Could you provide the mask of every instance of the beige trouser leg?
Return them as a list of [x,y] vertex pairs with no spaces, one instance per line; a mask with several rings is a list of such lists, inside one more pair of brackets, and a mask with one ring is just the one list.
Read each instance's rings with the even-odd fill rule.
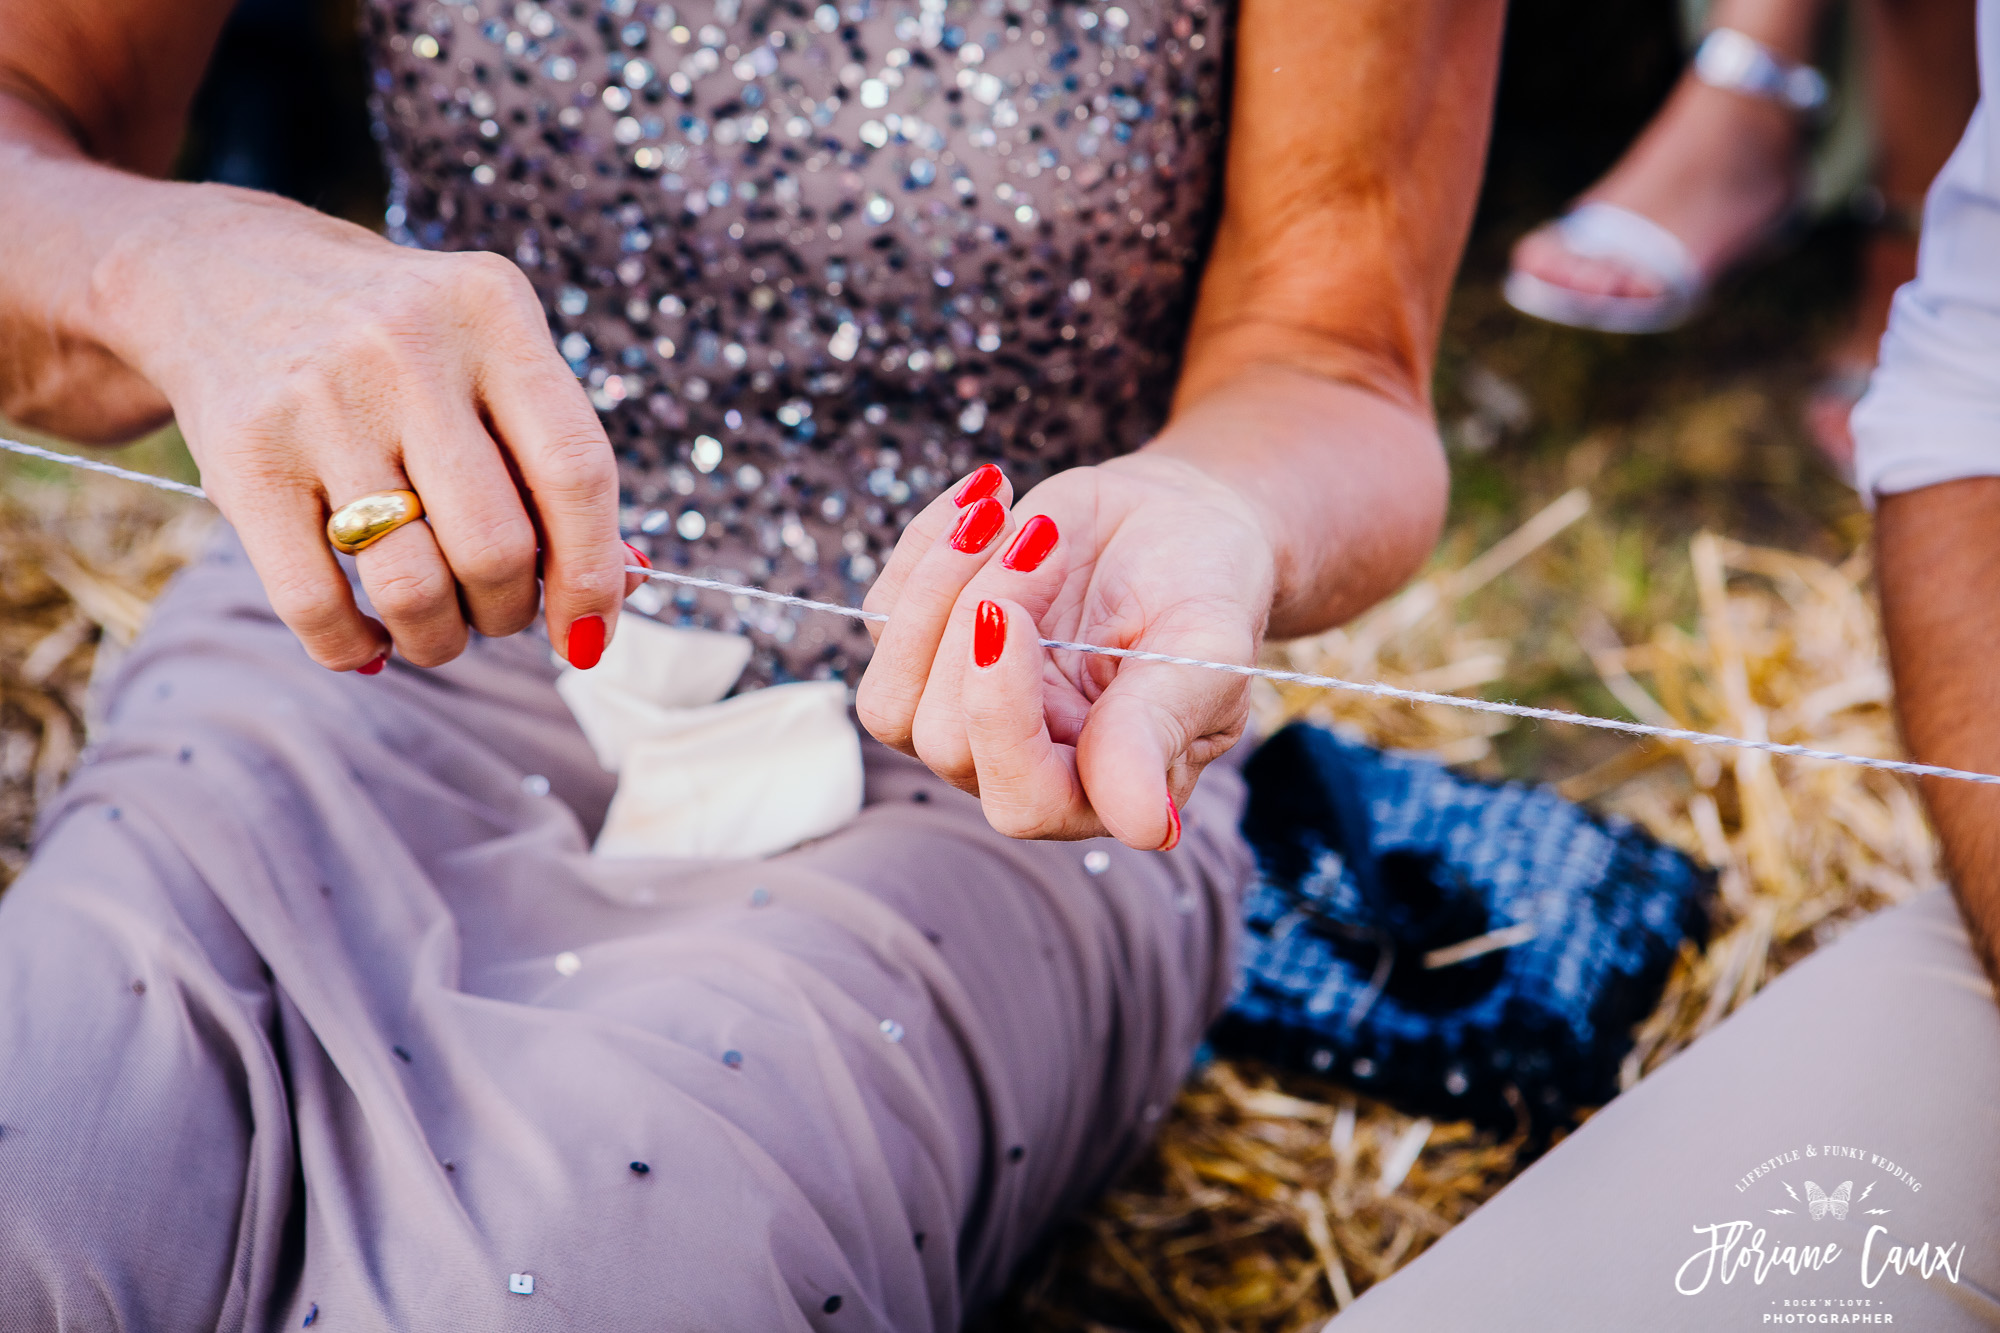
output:
[[1933,1330],[2000,1328],[2000,1012],[1950,897],[1940,889],[1872,919],[1779,979],[1740,1013],[1599,1114],[1424,1256],[1334,1321],[1340,1333],[1376,1330],[1698,1330],[1862,1324]]

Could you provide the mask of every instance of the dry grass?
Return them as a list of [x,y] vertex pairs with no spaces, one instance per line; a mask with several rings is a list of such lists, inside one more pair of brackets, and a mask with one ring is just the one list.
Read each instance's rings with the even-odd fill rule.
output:
[[[1348,628],[1272,649],[1274,661],[1330,674],[1625,714],[1679,725],[1885,755],[1897,752],[1864,556],[1831,561],[1651,522],[1591,501],[1618,488],[1614,453],[1639,441],[1597,433],[1572,444],[1523,484],[1544,498],[1459,516],[1429,576]],[[1193,1078],[1153,1155],[1084,1218],[1065,1227],[983,1328],[1304,1331],[1410,1260],[1504,1184],[1521,1165],[1519,1146],[1455,1125],[1413,1120],[1318,1079],[1218,1061]],[[1722,870],[1716,934],[1707,950],[1685,955],[1627,1065],[1627,1082],[1643,1076],[1853,919],[1935,882],[1934,845],[1910,788],[1902,780],[1854,769],[1529,727],[1480,714],[1275,687],[1256,697],[1263,723],[1313,716],[1383,744],[1428,750],[1487,774],[1554,780],[1567,795],[1625,813]],[[106,479],[17,467],[0,490],[0,864],[9,876],[21,863],[35,803],[52,790],[78,752],[94,653],[125,643],[208,517],[199,505]],[[1726,428],[1742,408],[1714,395],[1681,403],[1667,440]]]
[[[130,642],[146,618],[150,601],[191,554],[214,516],[200,504],[128,483],[10,458],[0,468],[0,887],[24,865],[37,805],[56,790],[82,750],[92,673]],[[125,464],[176,476],[176,441],[166,437],[135,446]],[[21,437],[0,423],[0,433]]]

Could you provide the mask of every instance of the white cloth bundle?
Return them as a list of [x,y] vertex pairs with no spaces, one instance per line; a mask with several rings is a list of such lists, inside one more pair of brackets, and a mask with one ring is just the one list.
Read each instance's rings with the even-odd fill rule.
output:
[[769,687],[725,700],[752,651],[743,636],[668,626],[628,613],[598,666],[587,672],[565,667],[556,684],[604,768],[619,775],[618,787],[593,851],[598,857],[751,858],[767,856],[838,829],[858,814],[863,796],[859,738],[849,716],[846,686],[839,682],[808,682]]

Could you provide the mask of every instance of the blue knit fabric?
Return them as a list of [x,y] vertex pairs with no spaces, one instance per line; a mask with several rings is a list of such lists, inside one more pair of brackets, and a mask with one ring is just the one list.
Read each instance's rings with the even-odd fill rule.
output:
[[[1432,760],[1355,745],[1322,728],[1297,724],[1273,737],[1246,766],[1252,792],[1244,824],[1262,873],[1246,899],[1247,932],[1238,995],[1214,1035],[1218,1049],[1262,1055],[1337,1079],[1415,1112],[1545,1131],[1612,1097],[1634,1025],[1653,1008],[1681,943],[1704,934],[1712,874],[1620,818],[1594,815],[1542,788],[1466,780]],[[1533,927],[1532,939],[1451,966],[1425,967],[1425,953],[1515,925]]]

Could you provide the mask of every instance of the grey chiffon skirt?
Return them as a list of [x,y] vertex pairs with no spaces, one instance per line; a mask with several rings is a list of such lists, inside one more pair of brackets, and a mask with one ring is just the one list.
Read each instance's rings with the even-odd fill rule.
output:
[[613,790],[554,691],[548,647],[531,637],[479,642],[448,668],[336,676],[311,665],[273,614],[227,533],[172,589],[108,689],[90,758],[46,816],[34,861],[0,903],[0,1329],[947,1330],[1000,1283],[1048,1222],[1101,1187],[1150,1137],[1229,986],[1236,899],[1250,861],[1236,833],[1241,778],[1217,764],[1187,808],[1185,841],[1172,853],[1008,840],[986,827],[975,801],[869,742],[865,810],[841,832],[764,862],[595,861],[587,850]]

